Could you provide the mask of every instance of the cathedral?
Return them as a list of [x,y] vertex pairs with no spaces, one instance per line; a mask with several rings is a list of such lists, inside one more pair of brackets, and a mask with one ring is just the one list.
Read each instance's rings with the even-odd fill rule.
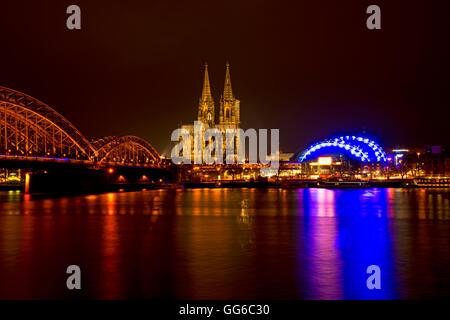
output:
[[[198,115],[197,120],[203,124],[203,129],[215,128],[222,132],[224,144],[223,145],[223,153],[226,149],[225,142],[225,133],[227,129],[240,129],[240,102],[233,94],[230,72],[230,66],[227,62],[226,67],[225,79],[223,93],[220,97],[219,102],[219,114],[217,115],[214,99],[211,92],[211,88],[208,71],[208,65],[205,63],[203,86],[201,97],[200,96],[198,107]],[[234,155],[233,157],[237,159],[237,154],[240,142],[239,136],[235,136],[233,141]],[[196,149],[193,143],[192,148],[192,155],[195,159],[196,156],[201,158],[201,155],[195,154],[195,150],[202,150],[202,153],[208,142],[203,141],[201,148]],[[194,125],[183,125],[182,128],[187,129],[193,136],[194,130]]]

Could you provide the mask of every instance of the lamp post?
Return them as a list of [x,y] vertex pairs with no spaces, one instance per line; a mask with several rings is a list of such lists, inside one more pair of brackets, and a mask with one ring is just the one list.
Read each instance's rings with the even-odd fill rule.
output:
[[420,152],[417,152],[417,162],[416,171],[417,171],[416,175],[418,176],[420,172]]

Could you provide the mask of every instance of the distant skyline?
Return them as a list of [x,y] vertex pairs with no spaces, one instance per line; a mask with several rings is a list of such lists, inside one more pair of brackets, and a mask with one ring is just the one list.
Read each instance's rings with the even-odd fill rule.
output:
[[82,12],[82,30],[67,31],[65,10],[71,1],[48,1],[3,2],[0,14],[0,32],[2,39],[0,85],[24,92],[46,103],[64,116],[87,136],[100,136],[130,134],[145,138],[161,153],[168,151],[171,132],[181,124],[193,122],[197,115],[198,100],[201,94],[204,62],[208,63],[212,94],[218,99],[223,89],[226,61],[230,61],[233,92],[241,102],[241,122],[243,128],[280,128],[281,151],[298,151],[313,142],[341,132],[366,132],[379,138],[381,144],[387,147],[450,144],[449,124],[450,112],[450,22],[448,18],[450,3],[441,1],[375,1],[382,11],[382,29],[375,31],[365,28],[367,6],[374,3],[367,1],[239,1],[231,0],[226,2],[190,1],[173,2],[136,0],[123,2],[77,0]]

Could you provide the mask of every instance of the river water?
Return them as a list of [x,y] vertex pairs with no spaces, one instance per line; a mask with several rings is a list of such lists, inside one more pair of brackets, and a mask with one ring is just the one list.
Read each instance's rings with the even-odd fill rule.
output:
[[[0,299],[71,299],[75,298],[108,299],[160,298],[165,299],[392,299],[441,298],[450,296],[450,189],[352,189],[344,190],[314,189],[279,190],[275,189],[191,189],[187,190],[159,190],[62,197],[32,196],[13,191],[0,192]],[[82,290],[67,290],[66,285],[66,267],[77,264],[81,268]],[[381,290],[369,290],[366,284],[370,264],[380,266]]]

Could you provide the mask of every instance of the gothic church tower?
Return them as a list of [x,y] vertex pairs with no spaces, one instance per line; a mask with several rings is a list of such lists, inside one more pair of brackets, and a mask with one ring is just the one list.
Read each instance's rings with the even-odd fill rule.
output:
[[226,127],[235,128],[239,128],[240,122],[240,101],[233,96],[232,85],[231,86],[230,66],[228,62],[226,65],[226,71],[224,89],[223,94],[220,100],[220,110],[219,125]]
[[[219,104],[220,108],[219,113],[219,122],[216,126],[225,136],[228,129],[234,130],[240,128],[240,101],[234,97],[232,89],[230,71],[230,66],[227,61],[226,67],[226,71],[223,95],[221,96]],[[234,149],[234,154],[233,158],[238,161],[238,152],[240,144],[240,137],[238,133],[231,141],[224,141],[223,150],[226,150],[227,146],[228,146]]]
[[198,114],[198,121],[200,121],[206,125],[210,127],[214,127],[215,119],[215,110],[214,101],[211,92],[211,88],[209,78],[208,70],[208,66],[209,65],[205,64],[204,80],[203,84],[203,88],[201,97],[199,101]]

